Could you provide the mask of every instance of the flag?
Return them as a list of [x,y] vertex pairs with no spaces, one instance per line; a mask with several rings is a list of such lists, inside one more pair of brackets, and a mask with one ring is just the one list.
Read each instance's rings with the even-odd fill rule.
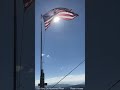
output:
[[24,6],[25,10],[26,9],[32,4],[34,0],[23,0]]
[[50,25],[54,18],[55,17],[57,16],[58,17],[64,20],[71,20],[78,16],[79,15],[75,13],[71,10],[73,9],[61,8],[57,8],[53,9],[43,15],[43,17],[45,25],[45,29],[47,29]]

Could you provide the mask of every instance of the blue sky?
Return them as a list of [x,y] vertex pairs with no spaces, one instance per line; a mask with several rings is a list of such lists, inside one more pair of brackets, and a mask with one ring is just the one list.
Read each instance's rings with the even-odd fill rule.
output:
[[[41,14],[45,14],[48,11],[54,8],[61,7],[72,9],[75,13],[79,14],[79,16],[72,20],[67,21],[63,20],[59,20],[61,21],[57,23],[52,23],[50,27],[49,27],[46,32],[43,25],[43,58],[44,64],[43,64],[45,76],[45,81],[49,84],[54,83],[58,81],[75,67],[82,61],[85,60],[85,1],[83,0],[36,0],[35,5],[35,80],[37,84],[39,82],[40,74],[40,44],[41,46],[40,39],[40,25],[41,17],[40,19]],[[85,82],[85,63],[84,63],[81,65],[75,70],[64,80],[60,83],[70,84],[74,84],[73,83],[77,84]]]

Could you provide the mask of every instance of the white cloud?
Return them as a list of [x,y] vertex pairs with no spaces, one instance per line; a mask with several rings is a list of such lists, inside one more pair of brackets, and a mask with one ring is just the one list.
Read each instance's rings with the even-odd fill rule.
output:
[[35,82],[35,86],[39,86],[38,85],[40,82],[40,80],[36,80]]
[[49,55],[45,56],[48,58],[51,56]]
[[[60,84],[70,84],[74,85],[79,84],[84,84],[85,82],[85,75],[83,74],[79,75],[70,75],[68,76],[59,83]],[[55,84],[56,83],[64,77],[62,76],[60,77],[56,77],[50,78],[45,80],[46,83],[48,83],[48,85]],[[40,80],[36,80],[35,83],[35,85],[38,85],[39,81]]]

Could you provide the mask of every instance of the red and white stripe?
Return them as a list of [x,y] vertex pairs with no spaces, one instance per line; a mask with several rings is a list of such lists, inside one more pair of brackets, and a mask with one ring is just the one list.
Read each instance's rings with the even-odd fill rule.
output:
[[56,16],[61,18],[65,20],[71,20],[75,18],[77,16],[73,14],[74,13],[63,11],[64,10],[60,10],[58,13],[58,14],[55,15],[46,21],[45,22],[45,29],[47,29],[54,18],[55,16],[56,18]]
[[54,17],[52,17],[46,21],[45,22],[45,28],[46,30],[49,26]]
[[70,12],[61,12],[56,15],[57,16],[65,20],[71,20],[75,18],[77,16]]

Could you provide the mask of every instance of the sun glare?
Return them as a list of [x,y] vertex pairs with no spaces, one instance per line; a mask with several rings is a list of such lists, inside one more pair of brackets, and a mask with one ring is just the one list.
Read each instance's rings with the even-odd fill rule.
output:
[[60,18],[58,17],[54,17],[53,22],[57,23],[58,22],[60,21]]

